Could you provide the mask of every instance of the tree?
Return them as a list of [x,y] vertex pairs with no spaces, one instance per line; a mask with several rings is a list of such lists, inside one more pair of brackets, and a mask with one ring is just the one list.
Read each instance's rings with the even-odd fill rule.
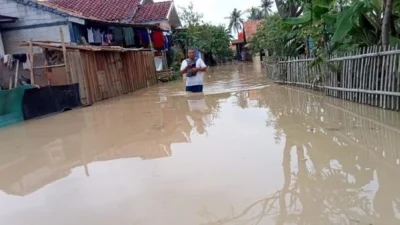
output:
[[272,12],[271,10],[273,3],[273,1],[271,0],[262,0],[261,3],[261,7],[263,11],[264,15],[268,15]]
[[251,8],[247,10],[247,13],[249,13],[248,18],[248,20],[260,20],[264,18],[263,13],[259,8],[255,7],[251,7]]
[[283,18],[293,17],[297,17],[301,15],[303,11],[303,6],[305,2],[310,2],[306,0],[302,1],[303,0],[275,0],[275,3],[277,7],[279,15]]
[[183,7],[179,7],[180,9],[179,16],[181,20],[184,24],[184,26],[188,27],[200,24],[203,22],[203,14],[199,13],[195,11],[194,10],[193,2],[190,2],[188,7],[187,8]]
[[389,43],[389,36],[390,26],[392,11],[392,1],[394,0],[384,0],[384,6],[385,4],[384,11],[382,25],[382,45],[387,46]]
[[236,31],[234,32],[238,33],[242,30],[244,21],[242,18],[242,14],[241,10],[237,10],[236,7],[232,12],[230,16],[225,18],[230,20],[229,21],[228,29],[231,30]]
[[187,30],[183,32],[179,32],[175,33],[174,40],[178,43],[180,43],[183,49],[192,48],[196,48],[211,54],[216,58],[220,60],[224,60],[232,57],[232,52],[230,48],[230,40],[232,37],[230,31],[225,29],[224,25],[218,25],[218,26],[208,23],[204,23],[202,20],[202,15],[194,10],[192,2],[187,8],[182,7],[180,15],[186,26]]

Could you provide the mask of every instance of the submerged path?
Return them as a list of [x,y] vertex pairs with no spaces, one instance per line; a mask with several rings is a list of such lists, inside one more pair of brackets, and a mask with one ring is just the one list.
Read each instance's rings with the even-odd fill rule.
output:
[[286,86],[278,86],[269,81],[259,68],[250,63],[213,68],[207,74],[204,95],[186,95],[182,81],[161,84],[133,94],[101,102],[92,106],[14,125],[0,130],[0,225],[10,225],[219,225],[223,224],[302,225],[396,225],[400,224],[400,114],[325,96],[319,93]]

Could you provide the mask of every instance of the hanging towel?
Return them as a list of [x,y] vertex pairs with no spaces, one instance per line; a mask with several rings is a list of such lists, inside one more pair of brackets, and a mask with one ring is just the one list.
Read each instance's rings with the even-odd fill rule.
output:
[[86,40],[90,43],[94,43],[94,36],[92,28],[88,28],[87,30],[88,36],[88,40]]
[[26,70],[30,69],[31,63],[30,58],[28,53],[27,55],[27,59],[25,63],[23,63],[23,69]]
[[134,32],[134,46],[138,48],[142,47],[141,40],[141,35],[140,31],[135,29]]
[[100,29],[94,29],[93,32],[93,43],[98,44],[102,43],[102,39]]
[[9,69],[12,69],[13,68],[13,64],[14,60],[13,55],[5,55],[4,58],[4,64],[6,64]]
[[152,34],[152,39],[154,47],[154,48],[159,49],[163,49],[164,45],[164,37],[162,32],[160,31],[153,31]]
[[164,38],[164,46],[163,47],[165,51],[169,51],[168,48],[168,41],[167,36],[162,37]]
[[143,47],[148,47],[150,42],[149,37],[149,35],[146,29],[142,29],[141,31],[140,29],[140,33],[141,43]]
[[167,36],[168,40],[168,50],[171,51],[173,46],[174,45],[172,36]]
[[121,45],[122,46],[124,42],[124,38],[122,29],[118,27],[114,27],[112,30],[113,38],[113,44],[117,45]]
[[4,55],[3,59],[3,63],[6,64],[8,64],[9,56],[11,55]]
[[123,28],[124,37],[124,41],[126,46],[133,46],[135,43],[134,38],[134,34],[133,29],[129,27],[124,27],[126,28]]

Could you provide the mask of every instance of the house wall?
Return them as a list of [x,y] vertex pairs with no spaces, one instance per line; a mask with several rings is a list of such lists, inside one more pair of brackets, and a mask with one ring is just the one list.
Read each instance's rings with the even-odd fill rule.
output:
[[4,45],[3,44],[1,30],[0,31],[0,59],[3,55],[4,57],[5,52],[4,49]]
[[[2,37],[6,55],[7,54],[27,53],[28,48],[19,46],[19,41],[26,41],[32,38],[34,40],[38,40],[61,41],[60,33],[59,29],[62,28],[64,33],[64,38],[66,42],[70,42],[70,36],[67,18],[63,16],[27,5],[18,3],[13,0],[0,0],[0,14],[8,16],[17,17],[18,21],[14,23],[2,24]],[[35,52],[39,52],[39,49],[35,49]]]
[[167,30],[171,30],[171,26],[169,22],[170,21],[161,21],[159,25],[161,29]]

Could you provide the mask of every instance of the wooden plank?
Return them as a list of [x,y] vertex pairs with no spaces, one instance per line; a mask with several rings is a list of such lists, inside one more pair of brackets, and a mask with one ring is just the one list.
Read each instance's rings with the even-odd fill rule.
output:
[[[376,65],[376,57],[372,57],[374,58],[371,58],[371,69],[368,74],[368,86],[367,90],[372,90],[373,73],[374,73]],[[367,100],[367,104],[372,105],[373,95],[369,94],[368,93]],[[377,47],[373,45],[371,53],[374,53],[377,49]]]
[[64,64],[56,64],[58,65],[53,65],[41,66],[33,67],[33,69],[37,69],[52,68],[56,68],[63,67],[66,65]]
[[68,83],[70,84],[72,83],[72,79],[70,71],[67,57],[66,53],[67,53],[65,40],[64,39],[64,35],[63,30],[60,26],[60,33],[62,48],[63,55],[65,67],[66,70]]
[[16,88],[18,84],[18,78],[19,70],[19,66],[20,62],[18,58],[16,61],[16,68],[14,78],[14,88]]
[[[355,63],[353,60],[348,60],[349,63],[347,75],[347,87],[345,87],[349,89],[352,88],[352,77],[353,67]],[[345,99],[349,100],[352,100],[352,96],[350,92],[345,92],[347,93],[347,98]],[[349,55],[352,55],[353,53],[353,52],[349,52]],[[355,51],[354,51],[355,54],[357,52]]]
[[[397,82],[396,89],[395,89],[398,93],[400,90],[400,56],[398,56],[397,61],[397,69],[395,75]],[[396,97],[396,110],[399,110],[400,108],[400,97]]]
[[67,54],[67,58],[68,56],[70,62],[73,62],[70,64],[71,68],[71,74],[75,83],[75,80],[79,85],[81,104],[86,105],[90,104],[88,97],[87,86],[85,80],[85,76],[83,71],[82,62],[81,56],[79,51],[75,51],[73,52],[68,52]]
[[34,65],[33,48],[33,42],[32,44],[33,40],[31,39],[30,38],[29,45],[29,56],[28,60],[30,61],[30,69],[29,67],[30,73],[30,78],[32,86],[34,84],[35,84],[34,70],[33,65]]
[[[385,80],[385,86],[384,91],[390,91],[391,87],[391,83],[393,72],[393,65],[394,55],[389,55],[389,66],[387,69],[387,76]],[[386,94],[384,99],[386,108],[392,109],[391,103],[390,99],[391,101],[392,96],[386,96]],[[393,50],[394,49],[393,45],[392,47],[388,46],[390,47],[388,48]]]
[[[396,88],[396,76],[398,69],[398,61],[399,55],[394,55],[393,62],[393,67],[391,83],[391,87],[390,91],[393,92],[397,91]],[[396,108],[396,101],[397,97],[393,96],[391,98],[391,103],[392,107],[391,109],[395,110]],[[398,45],[396,44],[394,48],[396,50],[398,49]]]
[[[380,85],[379,91],[383,91],[384,87],[384,79],[386,75],[385,74],[387,66],[387,59],[386,55],[383,55],[382,58],[383,58],[382,63],[382,70],[381,70],[379,79]],[[379,99],[379,107],[383,108],[384,107],[383,100],[383,96],[381,95]],[[383,46],[383,50],[384,52],[387,48],[387,46]]]
[[[347,60],[343,60],[342,76],[341,79],[341,87],[346,88],[347,82],[347,74],[348,64]],[[346,93],[344,92],[340,92],[342,96],[342,99],[346,99]],[[344,55],[348,54],[346,53],[342,54]]]
[[[359,77],[359,83],[358,88],[360,89],[364,89],[364,82],[366,74],[365,73],[367,65],[368,67],[367,60],[369,58],[362,58],[361,61],[361,65]],[[365,98],[364,95],[366,93],[361,93],[359,96],[359,103],[364,103]],[[368,53],[368,48],[364,47],[363,46],[363,51],[362,49],[363,54],[366,53]]]
[[111,66],[110,53],[107,53],[103,52],[105,53],[97,54],[96,60],[96,64],[99,70],[101,67],[101,71],[104,71],[104,78],[103,83],[104,81],[104,89],[103,94],[104,94],[103,98],[106,99],[114,97],[118,96],[117,95],[117,91],[114,85],[113,72],[112,74]]

